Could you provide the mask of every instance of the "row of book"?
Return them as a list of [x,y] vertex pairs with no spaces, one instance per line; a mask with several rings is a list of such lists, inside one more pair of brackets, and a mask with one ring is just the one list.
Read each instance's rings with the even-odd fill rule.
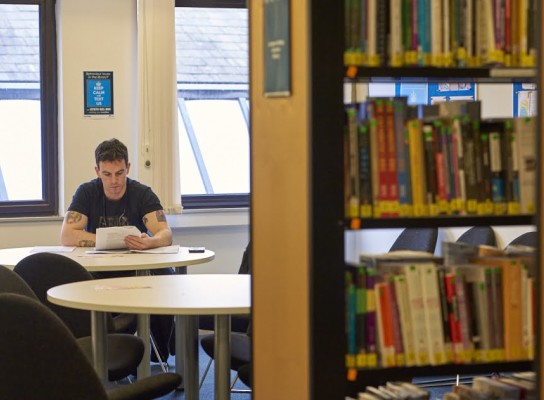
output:
[[409,382],[397,381],[392,382],[388,382],[384,385],[376,386],[367,386],[364,392],[359,392],[356,399],[350,397],[346,397],[345,400],[378,400],[389,399],[396,400],[394,399],[403,400],[426,400],[430,399],[430,392]]
[[347,368],[413,366],[530,360],[534,358],[535,344],[535,286],[531,254],[499,255],[492,256],[477,255],[462,263],[446,264],[442,258],[423,256],[385,254],[381,257],[362,258],[361,263],[346,269],[346,328],[348,341]]
[[533,214],[535,210],[536,139],[536,121],[534,117],[494,119],[480,119],[480,101],[441,102],[431,105],[408,105],[406,97],[376,97],[360,103],[346,105],[346,122],[344,132],[344,192],[346,218],[422,217],[444,215],[506,215]]
[[345,0],[345,64],[357,66],[402,66],[471,67],[487,65],[499,65],[521,67],[534,67],[536,63],[536,30],[538,18],[537,0]]
[[[460,384],[453,387],[451,392],[448,392],[443,395],[443,400],[522,400],[536,400],[538,397],[536,383],[534,377],[534,373],[522,373],[509,376],[488,377],[484,376],[474,377],[472,385]],[[400,399],[400,397],[388,397],[391,399]],[[527,379],[526,376],[530,374],[533,378]],[[381,399],[379,396],[375,399]]]

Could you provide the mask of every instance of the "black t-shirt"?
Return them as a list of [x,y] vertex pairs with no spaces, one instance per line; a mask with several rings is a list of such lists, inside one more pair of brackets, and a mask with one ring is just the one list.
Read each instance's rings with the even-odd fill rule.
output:
[[108,200],[105,196],[101,180],[97,178],[79,186],[74,195],[68,211],[76,211],[88,217],[88,222],[85,231],[92,233],[96,233],[96,229],[100,227],[104,227],[134,225],[142,232],[146,232],[147,230],[143,222],[143,217],[150,212],[163,209],[159,199],[152,190],[151,188],[127,177],[127,189],[125,194],[119,201],[114,201]]

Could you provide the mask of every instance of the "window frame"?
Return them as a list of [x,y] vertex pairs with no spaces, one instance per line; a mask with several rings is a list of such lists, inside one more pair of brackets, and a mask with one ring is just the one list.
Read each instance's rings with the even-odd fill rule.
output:
[[[182,204],[184,209],[209,209],[232,208],[245,208],[249,207],[250,201],[250,193],[237,194],[234,193],[230,194],[217,194],[195,195],[181,195]],[[204,8],[248,8],[247,4],[247,0],[175,0],[175,7]],[[247,121],[249,114],[249,110],[245,110],[243,105],[239,104]],[[249,90],[246,100],[246,108],[249,101]],[[178,95],[178,104],[181,98]],[[237,97],[241,99],[242,95]]]
[[59,194],[58,189],[58,111],[57,98],[57,60],[55,0],[0,0],[0,4],[27,5],[37,5],[39,9],[40,64],[40,97],[41,119],[42,169],[42,200],[12,201],[0,201],[0,218],[9,217],[40,216],[47,216],[58,215]]

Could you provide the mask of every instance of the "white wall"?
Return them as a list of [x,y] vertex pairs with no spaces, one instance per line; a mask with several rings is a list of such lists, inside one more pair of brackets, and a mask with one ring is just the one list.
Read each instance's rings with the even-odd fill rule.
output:
[[[94,149],[98,143],[109,138],[116,137],[125,143],[129,149],[132,166],[130,176],[136,180],[140,162],[137,150],[137,61],[136,0],[57,0],[57,7],[59,67],[59,122],[60,218],[32,218],[0,219],[0,248],[46,245],[59,245],[62,218],[75,190],[79,184],[95,177],[94,168]],[[236,273],[249,238],[248,222],[249,218],[247,210],[224,211],[218,212],[188,212],[168,219],[174,231],[174,243],[182,245],[202,245],[216,252],[216,259],[209,263],[189,268],[190,273],[230,272]],[[89,119],[83,116],[83,71],[114,71],[114,118]]]

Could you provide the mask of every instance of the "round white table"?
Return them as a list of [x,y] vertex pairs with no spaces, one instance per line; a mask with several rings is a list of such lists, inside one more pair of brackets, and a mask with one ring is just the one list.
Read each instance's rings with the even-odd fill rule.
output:
[[[89,254],[86,253],[94,248],[77,247],[72,252],[64,251],[58,252],[60,254],[75,260],[90,272],[113,271],[132,271],[157,269],[169,267],[183,267],[208,262],[214,259],[215,253],[209,250],[205,250],[204,253],[188,253],[188,247],[180,247],[178,253],[172,254],[127,253],[101,254]],[[10,248],[0,249],[0,264],[12,269],[20,260],[35,252],[44,251],[56,252],[62,248],[61,246],[44,246],[42,247],[32,247]]]
[[[197,400],[199,395],[198,373],[198,315],[214,315],[216,340],[214,352],[216,365],[215,370],[215,399],[230,399],[230,316],[234,314],[246,314],[250,313],[251,299],[250,276],[238,274],[192,274],[190,275],[158,276],[145,276],[104,279],[66,284],[49,289],[48,298],[51,302],[63,306],[91,311],[93,323],[93,342],[96,338],[95,356],[101,369],[101,377],[107,376],[105,364],[106,354],[106,325],[104,316],[106,312],[114,312],[142,314],[176,314],[176,348],[184,350],[183,364],[185,395],[186,400]],[[176,357],[176,369],[178,372],[178,361]]]
[[[136,271],[136,275],[147,276],[150,270],[171,267],[175,267],[178,273],[186,274],[186,267],[208,262],[214,259],[215,255],[214,251],[206,250],[202,253],[189,253],[188,247],[179,247],[178,252],[173,254],[127,253],[99,254],[89,254],[94,248],[77,247],[70,252],[68,247],[58,246],[41,246],[37,247],[6,248],[0,250],[0,264],[12,268],[22,259],[34,253],[47,251],[60,254],[76,261],[90,272],[119,271]],[[144,343],[144,356],[138,370],[138,376],[143,377],[149,376],[151,372],[150,363],[150,314],[139,313],[137,330]],[[96,369],[100,376],[106,376],[105,360],[95,357],[94,361]],[[176,371],[183,375],[183,351],[176,351]],[[176,318],[176,329],[184,330],[177,325],[181,323]],[[98,324],[103,322],[98,320]]]

